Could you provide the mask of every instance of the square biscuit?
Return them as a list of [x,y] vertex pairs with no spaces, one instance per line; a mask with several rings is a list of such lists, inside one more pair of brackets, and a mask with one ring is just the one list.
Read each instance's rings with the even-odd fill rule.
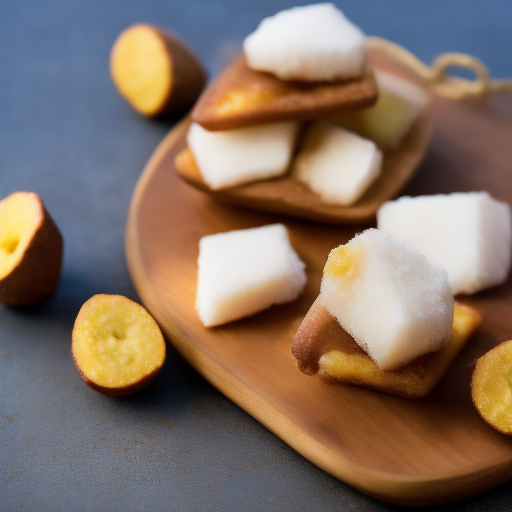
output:
[[211,131],[227,130],[260,124],[288,121],[310,120],[342,112],[371,106],[377,101],[378,88],[372,71],[368,63],[361,77],[352,80],[331,82],[309,83],[282,80],[270,74],[253,70],[248,67],[243,55],[233,61],[216,80],[211,83],[202,94],[191,113],[192,121]]
[[298,362],[299,369],[306,374],[313,375],[317,374],[323,377],[401,397],[415,399],[422,398],[428,395],[444,375],[482,319],[481,315],[476,309],[455,302],[452,336],[449,341],[438,351],[425,354],[396,370],[383,372],[376,364],[341,326],[337,321],[317,299],[306,316],[294,338],[292,352]]

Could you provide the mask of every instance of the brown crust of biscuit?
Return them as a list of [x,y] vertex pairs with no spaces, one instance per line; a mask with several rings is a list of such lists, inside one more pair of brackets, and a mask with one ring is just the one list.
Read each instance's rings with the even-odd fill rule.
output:
[[3,200],[6,200],[15,194],[28,194],[38,203],[39,215],[39,224],[24,252],[11,272],[0,280],[0,302],[10,306],[20,306],[33,304],[43,299],[52,293],[56,287],[59,279],[62,264],[63,252],[63,239],[59,230],[37,194],[30,192],[16,192]]
[[[317,298],[301,324],[293,340],[292,353],[297,360],[299,369],[309,375],[318,374],[323,377],[389,394],[411,399],[423,398],[428,395],[441,379],[482,319],[480,313],[471,307],[455,303],[454,325],[451,339],[438,351],[425,354],[396,370],[390,371],[380,370],[376,364],[340,325]],[[331,365],[325,363],[325,358],[331,359]]]
[[298,120],[310,120],[342,112],[371,106],[376,102],[378,95],[377,85],[369,63],[360,78],[341,82],[303,83],[282,80],[270,74],[253,70],[248,67],[244,56],[240,55],[204,91],[192,111],[191,119],[210,131],[227,130],[259,124]]

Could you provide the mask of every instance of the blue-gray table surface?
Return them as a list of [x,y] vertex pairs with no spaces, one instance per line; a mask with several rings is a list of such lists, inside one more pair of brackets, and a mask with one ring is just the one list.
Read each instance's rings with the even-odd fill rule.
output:
[[[71,357],[69,337],[79,307],[95,293],[116,293],[138,300],[127,269],[124,252],[124,231],[129,201],[138,178],[151,153],[176,120],[148,120],[136,114],[117,94],[108,75],[109,48],[120,31],[134,22],[148,21],[173,29],[198,53],[214,77],[239,50],[244,37],[266,16],[296,4],[292,1],[177,0],[0,0],[0,199],[17,190],[37,191],[64,235],[65,253],[61,279],[54,295],[38,305],[24,308],[0,308],[0,511],[54,511],[87,510],[130,511],[265,510],[380,511],[398,508],[368,497],[318,469],[208,384],[170,347],[164,369],[147,389],[126,399],[111,399],[88,388],[79,377]],[[475,55],[487,63],[492,77],[512,76],[512,2],[508,0],[410,1],[347,0],[336,4],[368,34],[383,36],[404,45],[428,63],[440,52],[461,51]],[[475,497],[435,509],[447,511],[506,510],[512,509],[512,482]]]

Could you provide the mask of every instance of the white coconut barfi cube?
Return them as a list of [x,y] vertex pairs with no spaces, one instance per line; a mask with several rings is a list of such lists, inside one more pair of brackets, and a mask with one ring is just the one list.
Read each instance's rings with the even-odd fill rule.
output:
[[282,304],[295,300],[302,291],[306,283],[305,265],[291,246],[286,227],[280,223],[256,228],[240,230],[206,236],[199,240],[198,278],[196,306],[200,319],[206,327],[215,326],[248,316],[263,310],[274,304]]
[[304,136],[302,148],[294,160],[291,173],[293,177],[303,182],[327,203],[346,205],[350,205],[356,202],[381,173],[382,153],[374,143],[325,120],[314,122]]
[[413,197],[404,197],[383,204],[377,214],[378,228],[387,232],[411,245],[424,254],[434,264],[443,266],[447,271],[454,294],[462,293],[471,294],[486,288],[503,283],[507,277],[511,266],[512,236],[510,205],[493,199],[487,192],[469,192]]
[[362,31],[347,19],[340,10],[330,3],[320,3],[282,11],[261,21],[257,29],[245,39],[243,47],[248,66],[255,70],[269,72],[284,80],[315,81],[331,81],[354,78],[362,74],[366,56],[366,38]]
[[376,69],[375,75],[379,91],[378,101],[371,107],[351,112],[342,113],[334,117],[335,121],[348,128],[373,141],[382,148],[397,149],[431,99],[426,91],[416,84],[389,73]]
[[325,266],[321,286],[320,301],[382,370],[394,370],[423,354],[439,349],[451,336],[454,308],[454,301],[446,271],[431,264],[425,256],[403,242],[380,230],[369,229],[331,252]]
[[196,123],[192,123],[188,132],[187,141],[203,178],[211,189],[219,189],[253,181],[276,177],[285,173],[288,169],[295,144],[295,140],[299,124],[295,122],[276,123],[223,131],[208,131]]

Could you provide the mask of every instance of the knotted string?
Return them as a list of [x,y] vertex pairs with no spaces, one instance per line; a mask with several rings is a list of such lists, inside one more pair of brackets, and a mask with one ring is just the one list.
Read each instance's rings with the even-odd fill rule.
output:
[[[430,86],[434,93],[442,97],[454,100],[481,99],[491,92],[500,91],[512,92],[512,79],[490,80],[486,66],[478,58],[462,53],[445,53],[438,56],[430,67],[423,62],[408,50],[397,44],[379,37],[368,37],[368,45],[370,49],[374,49],[384,53],[401,63],[427,82]],[[446,69],[452,66],[466,68],[473,71],[476,75],[475,80],[470,80],[448,74]]]

